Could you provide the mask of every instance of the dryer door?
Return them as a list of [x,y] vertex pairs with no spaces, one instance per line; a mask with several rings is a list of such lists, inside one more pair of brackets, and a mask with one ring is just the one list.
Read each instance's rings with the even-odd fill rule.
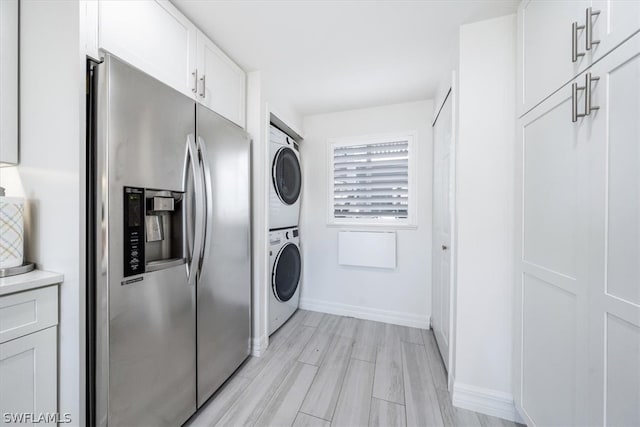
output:
[[275,191],[282,202],[288,205],[294,204],[298,199],[301,189],[301,170],[297,156],[291,147],[283,147],[278,150],[274,158],[272,169],[272,178]]
[[276,258],[272,274],[272,286],[274,294],[277,300],[281,302],[285,302],[291,299],[297,290],[301,272],[301,259],[300,252],[296,244],[291,243],[287,243],[280,250]]

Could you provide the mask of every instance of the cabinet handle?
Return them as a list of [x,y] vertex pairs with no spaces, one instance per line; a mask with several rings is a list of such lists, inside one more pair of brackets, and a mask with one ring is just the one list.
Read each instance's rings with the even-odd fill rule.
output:
[[586,49],[587,51],[591,50],[592,46],[601,42],[598,40],[593,40],[593,16],[596,16],[600,14],[600,10],[592,10],[592,7],[588,7],[586,10],[585,34],[586,44]]
[[577,62],[578,58],[584,56],[586,53],[578,53],[578,30],[581,30],[585,28],[584,24],[579,26],[577,22],[573,22],[572,25],[572,62]]
[[194,79],[193,83],[192,92],[195,93],[197,92],[197,84],[198,80],[197,73],[197,69],[192,72],[192,75]]
[[578,118],[586,116],[583,114],[578,113],[578,91],[583,89],[584,91],[585,87],[579,87],[577,83],[573,82],[575,83],[572,83],[572,122],[577,122]]
[[597,77],[593,77],[590,72],[585,74],[585,87],[584,85],[585,93],[585,108],[584,115],[590,115],[591,112],[599,109],[599,106],[592,106],[592,82],[597,81],[601,78]]
[[206,75],[202,75],[202,76],[200,79],[201,83],[202,83],[201,87],[201,91],[199,95],[204,99],[206,95]]

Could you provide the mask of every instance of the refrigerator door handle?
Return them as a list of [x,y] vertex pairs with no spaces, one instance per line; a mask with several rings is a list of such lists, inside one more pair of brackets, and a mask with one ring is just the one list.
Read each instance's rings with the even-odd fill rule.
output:
[[213,199],[212,188],[211,171],[207,154],[205,141],[202,137],[198,136],[198,147],[201,153],[202,158],[205,206],[204,225],[203,242],[201,250],[199,265],[200,270],[205,259],[207,259],[210,245],[209,245],[211,230],[211,225],[213,221]]
[[[203,198],[204,198],[201,168],[201,162],[194,135],[190,134],[187,138],[187,153],[184,172],[184,188],[188,191],[187,186],[188,178],[190,173],[192,174],[195,200],[195,208],[193,213],[187,211],[187,221],[192,217],[194,221],[193,246],[187,263],[188,285],[194,285],[199,267],[201,256],[203,241]],[[187,222],[184,227],[190,229]]]

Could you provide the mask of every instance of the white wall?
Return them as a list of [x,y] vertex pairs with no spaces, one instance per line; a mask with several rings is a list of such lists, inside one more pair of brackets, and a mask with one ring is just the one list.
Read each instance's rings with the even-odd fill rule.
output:
[[253,255],[252,276],[252,354],[259,357],[268,345],[268,307],[269,277],[270,271],[268,245],[269,204],[268,200],[270,185],[270,163],[268,142],[270,113],[274,113],[294,130],[301,134],[302,120],[286,101],[280,98],[278,94],[265,78],[261,71],[252,71],[247,74],[247,130],[252,138],[252,251]]
[[[303,262],[303,278],[301,286],[301,307],[426,328],[428,324],[431,311],[432,144],[431,124],[433,104],[431,100],[304,117],[303,131],[305,138],[301,145],[303,184],[300,231]],[[337,243],[339,230],[366,230],[366,227],[336,227],[327,225],[328,163],[328,138],[392,133],[392,132],[417,131],[417,199],[418,206],[417,229],[399,229],[397,233],[397,269],[391,270],[339,266],[337,260]]]
[[268,104],[269,111],[275,115],[293,130],[300,135],[302,135],[303,119],[291,103],[292,100],[283,97],[283,92],[279,90],[279,88],[273,85],[273,82],[263,75],[264,95],[264,99]]
[[462,26],[460,30],[459,85],[459,120],[456,170],[457,194],[457,315],[454,404],[508,418],[516,417],[512,399],[512,291],[514,280],[513,254],[514,242],[514,214],[515,74],[515,16],[511,15]]
[[84,162],[83,145],[79,142],[84,139],[84,65],[80,48],[79,7],[78,2],[60,1],[37,1],[21,0],[20,134],[20,166],[0,169],[0,183],[7,188],[8,195],[25,197],[27,201],[26,230],[26,259],[36,262],[38,268],[64,273],[64,282],[60,288],[59,412],[71,414],[72,425],[84,425],[81,412],[84,391],[80,392],[83,379],[82,364],[83,321],[81,323],[81,302],[84,297],[81,255],[83,220],[81,213],[81,175]]
[[252,263],[252,354],[259,357],[266,348],[268,343],[267,328],[267,291],[268,259],[267,255],[268,213],[267,209],[268,181],[265,177],[268,172],[266,166],[267,159],[266,132],[268,117],[267,107],[264,97],[264,91],[261,72],[255,71],[247,74],[247,130],[252,136],[252,249],[253,256]]

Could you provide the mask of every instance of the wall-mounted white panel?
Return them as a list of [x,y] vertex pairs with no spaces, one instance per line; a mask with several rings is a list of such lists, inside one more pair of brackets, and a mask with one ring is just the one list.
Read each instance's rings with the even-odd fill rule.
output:
[[552,284],[525,274],[523,279],[522,374],[522,405],[528,415],[540,425],[576,425],[576,392],[575,388],[576,362],[576,299],[574,295]]
[[396,268],[396,232],[371,232],[349,231],[342,231],[338,233],[338,261],[340,265],[394,269]]
[[613,426],[635,426],[640,425],[640,331],[639,327],[609,314],[606,320],[606,401],[606,425]]

